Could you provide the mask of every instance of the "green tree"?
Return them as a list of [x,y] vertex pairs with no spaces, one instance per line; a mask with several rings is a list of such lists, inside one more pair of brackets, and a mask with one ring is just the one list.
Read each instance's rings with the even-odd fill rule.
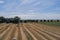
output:
[[0,18],[0,23],[6,22],[5,21],[5,19],[2,15]]
[[14,23],[19,23],[20,22],[20,18],[17,16],[15,17],[14,18]]

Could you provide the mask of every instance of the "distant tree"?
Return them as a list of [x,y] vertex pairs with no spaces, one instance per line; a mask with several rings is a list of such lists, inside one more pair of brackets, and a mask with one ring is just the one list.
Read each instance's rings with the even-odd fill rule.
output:
[[46,22],[46,20],[43,21]]
[[9,18],[10,22],[10,23],[14,23],[14,18]]
[[11,19],[10,18],[6,18],[6,23],[11,23]]
[[47,20],[48,23],[50,20]]
[[6,22],[5,21],[5,19],[2,15],[0,18],[0,23]]
[[59,20],[56,21],[59,22]]
[[20,18],[17,16],[15,17],[14,18],[14,23],[19,23],[20,22]]
[[43,22],[43,20],[40,20],[40,22]]
[[49,20],[52,22],[53,22],[53,20]]
[[38,23],[38,20],[35,20],[36,23]]

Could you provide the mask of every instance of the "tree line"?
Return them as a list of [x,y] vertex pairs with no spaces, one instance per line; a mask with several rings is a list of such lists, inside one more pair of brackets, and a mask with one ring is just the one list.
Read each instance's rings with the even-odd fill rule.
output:
[[0,18],[0,23],[19,23],[20,18],[17,16],[13,18],[6,18],[2,16]]
[[32,22],[60,22],[60,20],[30,20],[32,19],[28,20],[21,20],[20,17],[17,16],[13,18],[6,18],[2,16],[0,18],[0,23],[18,23],[25,22],[23,23]]
[[20,20],[20,22],[25,22],[23,23],[32,22],[60,22],[60,20]]

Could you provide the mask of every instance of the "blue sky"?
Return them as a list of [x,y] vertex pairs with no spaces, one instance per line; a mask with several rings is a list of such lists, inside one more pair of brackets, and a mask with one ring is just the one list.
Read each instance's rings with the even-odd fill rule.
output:
[[0,0],[0,16],[9,17],[19,16],[20,17],[23,19],[60,19],[60,0]]

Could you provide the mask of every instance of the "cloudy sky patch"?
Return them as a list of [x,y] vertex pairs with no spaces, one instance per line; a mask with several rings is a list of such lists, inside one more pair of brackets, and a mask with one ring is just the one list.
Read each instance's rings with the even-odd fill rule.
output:
[[0,1],[0,4],[3,4],[4,2],[5,1]]
[[[23,19],[30,19],[28,18],[35,19],[60,19],[60,0],[0,0],[0,16],[9,17],[19,16],[20,17]],[[4,4],[4,5],[3,6],[3,4]]]

